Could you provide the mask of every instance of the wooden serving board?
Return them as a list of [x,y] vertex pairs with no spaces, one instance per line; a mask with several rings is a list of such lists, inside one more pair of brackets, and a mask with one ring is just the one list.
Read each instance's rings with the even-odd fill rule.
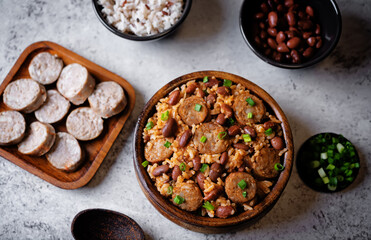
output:
[[[85,159],[81,166],[74,172],[64,172],[53,167],[47,160],[45,156],[38,157],[28,156],[20,153],[17,149],[17,145],[0,147],[0,155],[10,161],[31,173],[41,178],[58,187],[66,189],[75,189],[84,186],[92,179],[124,125],[132,111],[135,103],[135,92],[132,86],[126,80],[67,49],[55,43],[46,41],[34,43],[26,48],[20,56],[0,86],[0,95],[2,95],[3,91],[10,82],[21,78],[29,78],[28,67],[33,57],[39,53],[46,51],[59,56],[63,61],[65,65],[73,63],[78,63],[87,68],[89,72],[95,79],[97,84],[103,81],[114,81],[121,85],[125,91],[128,103],[124,111],[115,116],[104,120],[104,129],[101,135],[96,139],[89,141],[79,141],[82,148],[85,153]],[[56,131],[66,132],[65,123],[66,117],[60,122],[52,124]],[[27,128],[31,122],[35,121],[34,113],[24,114]],[[8,110],[3,101],[2,96],[0,99],[0,111]],[[45,85],[46,89],[56,89],[56,83],[49,85]],[[72,103],[69,113],[76,108]],[[87,100],[83,105],[77,106],[88,106]]]

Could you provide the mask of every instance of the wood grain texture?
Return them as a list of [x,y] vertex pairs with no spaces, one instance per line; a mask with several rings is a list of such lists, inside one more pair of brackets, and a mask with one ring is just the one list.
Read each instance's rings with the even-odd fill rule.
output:
[[[287,119],[277,102],[265,91],[254,83],[236,75],[228,73],[216,71],[202,71],[184,75],[170,82],[158,91],[149,101],[144,108],[138,120],[135,132],[134,147],[135,151],[133,159],[137,178],[142,189],[146,197],[159,212],[173,222],[181,226],[191,230],[206,233],[216,233],[227,232],[248,225],[252,224],[267,213],[276,203],[283,191],[290,177],[293,163],[294,145],[291,130]],[[281,126],[288,151],[283,156],[283,161],[285,168],[279,175],[276,183],[269,194],[250,211],[244,212],[232,217],[226,219],[203,217],[190,212],[186,212],[175,206],[167,199],[162,196],[157,190],[146,171],[141,164],[145,160],[144,155],[144,143],[142,137],[142,133],[148,118],[155,113],[155,106],[159,100],[168,94],[175,88],[191,80],[197,79],[201,79],[205,76],[214,76],[220,79],[229,79],[235,83],[239,83],[244,86],[253,93],[261,98],[265,103],[267,110],[274,112],[278,119],[282,122]]]
[[[85,154],[85,159],[80,168],[73,172],[64,172],[53,167],[44,156],[40,157],[35,157],[24,155],[17,151],[17,146],[0,147],[0,155],[24,169],[56,186],[66,189],[75,189],[83,186],[89,182],[96,172],[104,159],[113,143],[119,134],[134,107],[135,101],[135,92],[132,86],[126,80],[67,49],[55,43],[46,41],[34,43],[25,49],[16,62],[0,86],[0,96],[6,87],[11,81],[23,78],[29,78],[28,67],[33,57],[39,53],[46,51],[59,56],[63,61],[65,65],[73,63],[78,63],[86,67],[91,75],[94,77],[97,83],[104,81],[114,81],[121,85],[125,90],[128,103],[124,111],[119,114],[104,121],[104,129],[101,135],[95,140],[83,142],[79,141],[82,148]],[[66,132],[65,122],[66,117],[61,121],[52,125],[56,130],[56,132],[61,131]],[[33,113],[28,114],[24,114],[27,125],[36,120]],[[0,111],[8,110],[1,98],[0,103]],[[56,83],[45,86],[47,90],[56,88]],[[69,112],[76,108],[72,104]],[[79,106],[88,106],[87,100],[84,104]]]

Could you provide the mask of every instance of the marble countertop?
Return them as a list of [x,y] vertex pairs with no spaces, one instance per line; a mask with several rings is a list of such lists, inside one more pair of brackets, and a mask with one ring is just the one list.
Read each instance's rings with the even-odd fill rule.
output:
[[[246,45],[239,31],[238,16],[242,0],[229,1],[219,0],[194,0],[190,14],[179,30],[173,35],[160,41],[145,43],[123,40],[110,32],[97,20],[90,0],[49,1],[45,0],[9,1],[0,1],[0,82],[4,79],[22,51],[33,42],[44,40],[56,42],[128,80],[135,87],[137,97],[135,109],[94,178],[86,186],[76,190],[63,190],[42,180],[0,157],[0,239],[71,239],[70,226],[72,219],[79,211],[89,208],[107,208],[127,214],[141,225],[148,239],[173,239],[175,231],[178,239],[371,239],[371,180],[370,176],[371,160],[371,40],[371,5],[368,0],[338,0],[343,19],[343,32],[338,46],[328,58],[314,67],[300,70],[285,70],[268,65],[255,56]],[[226,234],[200,234],[181,228],[160,215],[144,196],[137,182],[132,163],[133,151],[132,146],[134,125],[143,106],[160,87],[178,76],[198,70],[218,70],[230,72],[244,77],[258,84],[273,96],[287,115],[293,131],[296,152],[302,143],[313,134],[326,131],[341,133],[355,144],[360,156],[362,168],[354,184],[345,191],[332,194],[323,194],[315,192],[303,185],[294,166],[290,180],[282,196],[274,208],[256,224],[243,230]]]

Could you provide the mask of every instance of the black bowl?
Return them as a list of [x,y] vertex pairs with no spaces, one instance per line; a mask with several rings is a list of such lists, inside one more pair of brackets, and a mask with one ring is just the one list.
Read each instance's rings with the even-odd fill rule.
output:
[[309,67],[319,62],[328,56],[336,46],[340,38],[342,26],[341,15],[338,6],[334,0],[313,0],[309,1],[301,0],[295,0],[296,3],[310,4],[313,8],[315,12],[316,18],[315,20],[321,25],[321,33],[323,42],[323,46],[316,51],[314,55],[308,60],[299,64],[278,62],[264,55],[261,49],[255,44],[254,39],[253,26],[254,16],[257,12],[262,1],[260,0],[245,0],[242,5],[240,13],[240,30],[247,44],[256,55],[264,61],[272,65],[283,68],[294,69]]
[[184,0],[184,4],[182,16],[180,18],[173,26],[166,30],[160,33],[154,35],[146,36],[139,36],[132,34],[124,33],[120,31],[116,28],[107,22],[106,18],[102,12],[102,6],[98,4],[98,0],[92,0],[94,10],[95,10],[96,15],[100,21],[108,30],[117,35],[121,37],[129,40],[138,41],[147,41],[158,40],[167,36],[171,35],[183,22],[186,18],[191,8],[192,2],[192,0]]

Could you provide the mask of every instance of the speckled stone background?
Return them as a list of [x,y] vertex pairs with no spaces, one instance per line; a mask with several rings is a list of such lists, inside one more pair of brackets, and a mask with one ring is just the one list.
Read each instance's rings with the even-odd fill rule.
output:
[[[148,239],[190,239],[371,239],[371,181],[370,177],[371,151],[370,145],[371,141],[371,5],[369,0],[338,0],[343,18],[343,33],[337,48],[326,60],[312,68],[301,70],[285,70],[268,65],[256,57],[248,48],[239,32],[238,17],[242,0],[227,1],[223,0],[195,0],[188,18],[175,34],[161,41],[146,43],[133,42],[119,38],[104,28],[95,15],[90,0],[69,0],[58,1],[0,0],[0,77],[2,81],[23,50],[31,43],[42,40],[54,41],[127,79],[135,87],[137,99],[135,110],[92,181],[83,188],[76,190],[65,190],[57,188],[0,157],[0,239],[72,239],[69,226],[76,213],[87,208],[108,208],[127,214],[141,225]],[[281,106],[289,119],[293,132],[296,151],[308,136],[325,131],[342,133],[354,143],[361,157],[361,171],[354,184],[343,192],[332,194],[317,193],[304,186],[295,168],[286,189],[275,207],[255,225],[241,231],[220,235],[207,235],[188,231],[174,224],[158,213],[146,199],[137,182],[133,168],[132,157],[133,130],[138,116],[143,106],[160,87],[176,77],[193,71],[210,69],[225,71],[240,75],[255,82],[271,94]]]

